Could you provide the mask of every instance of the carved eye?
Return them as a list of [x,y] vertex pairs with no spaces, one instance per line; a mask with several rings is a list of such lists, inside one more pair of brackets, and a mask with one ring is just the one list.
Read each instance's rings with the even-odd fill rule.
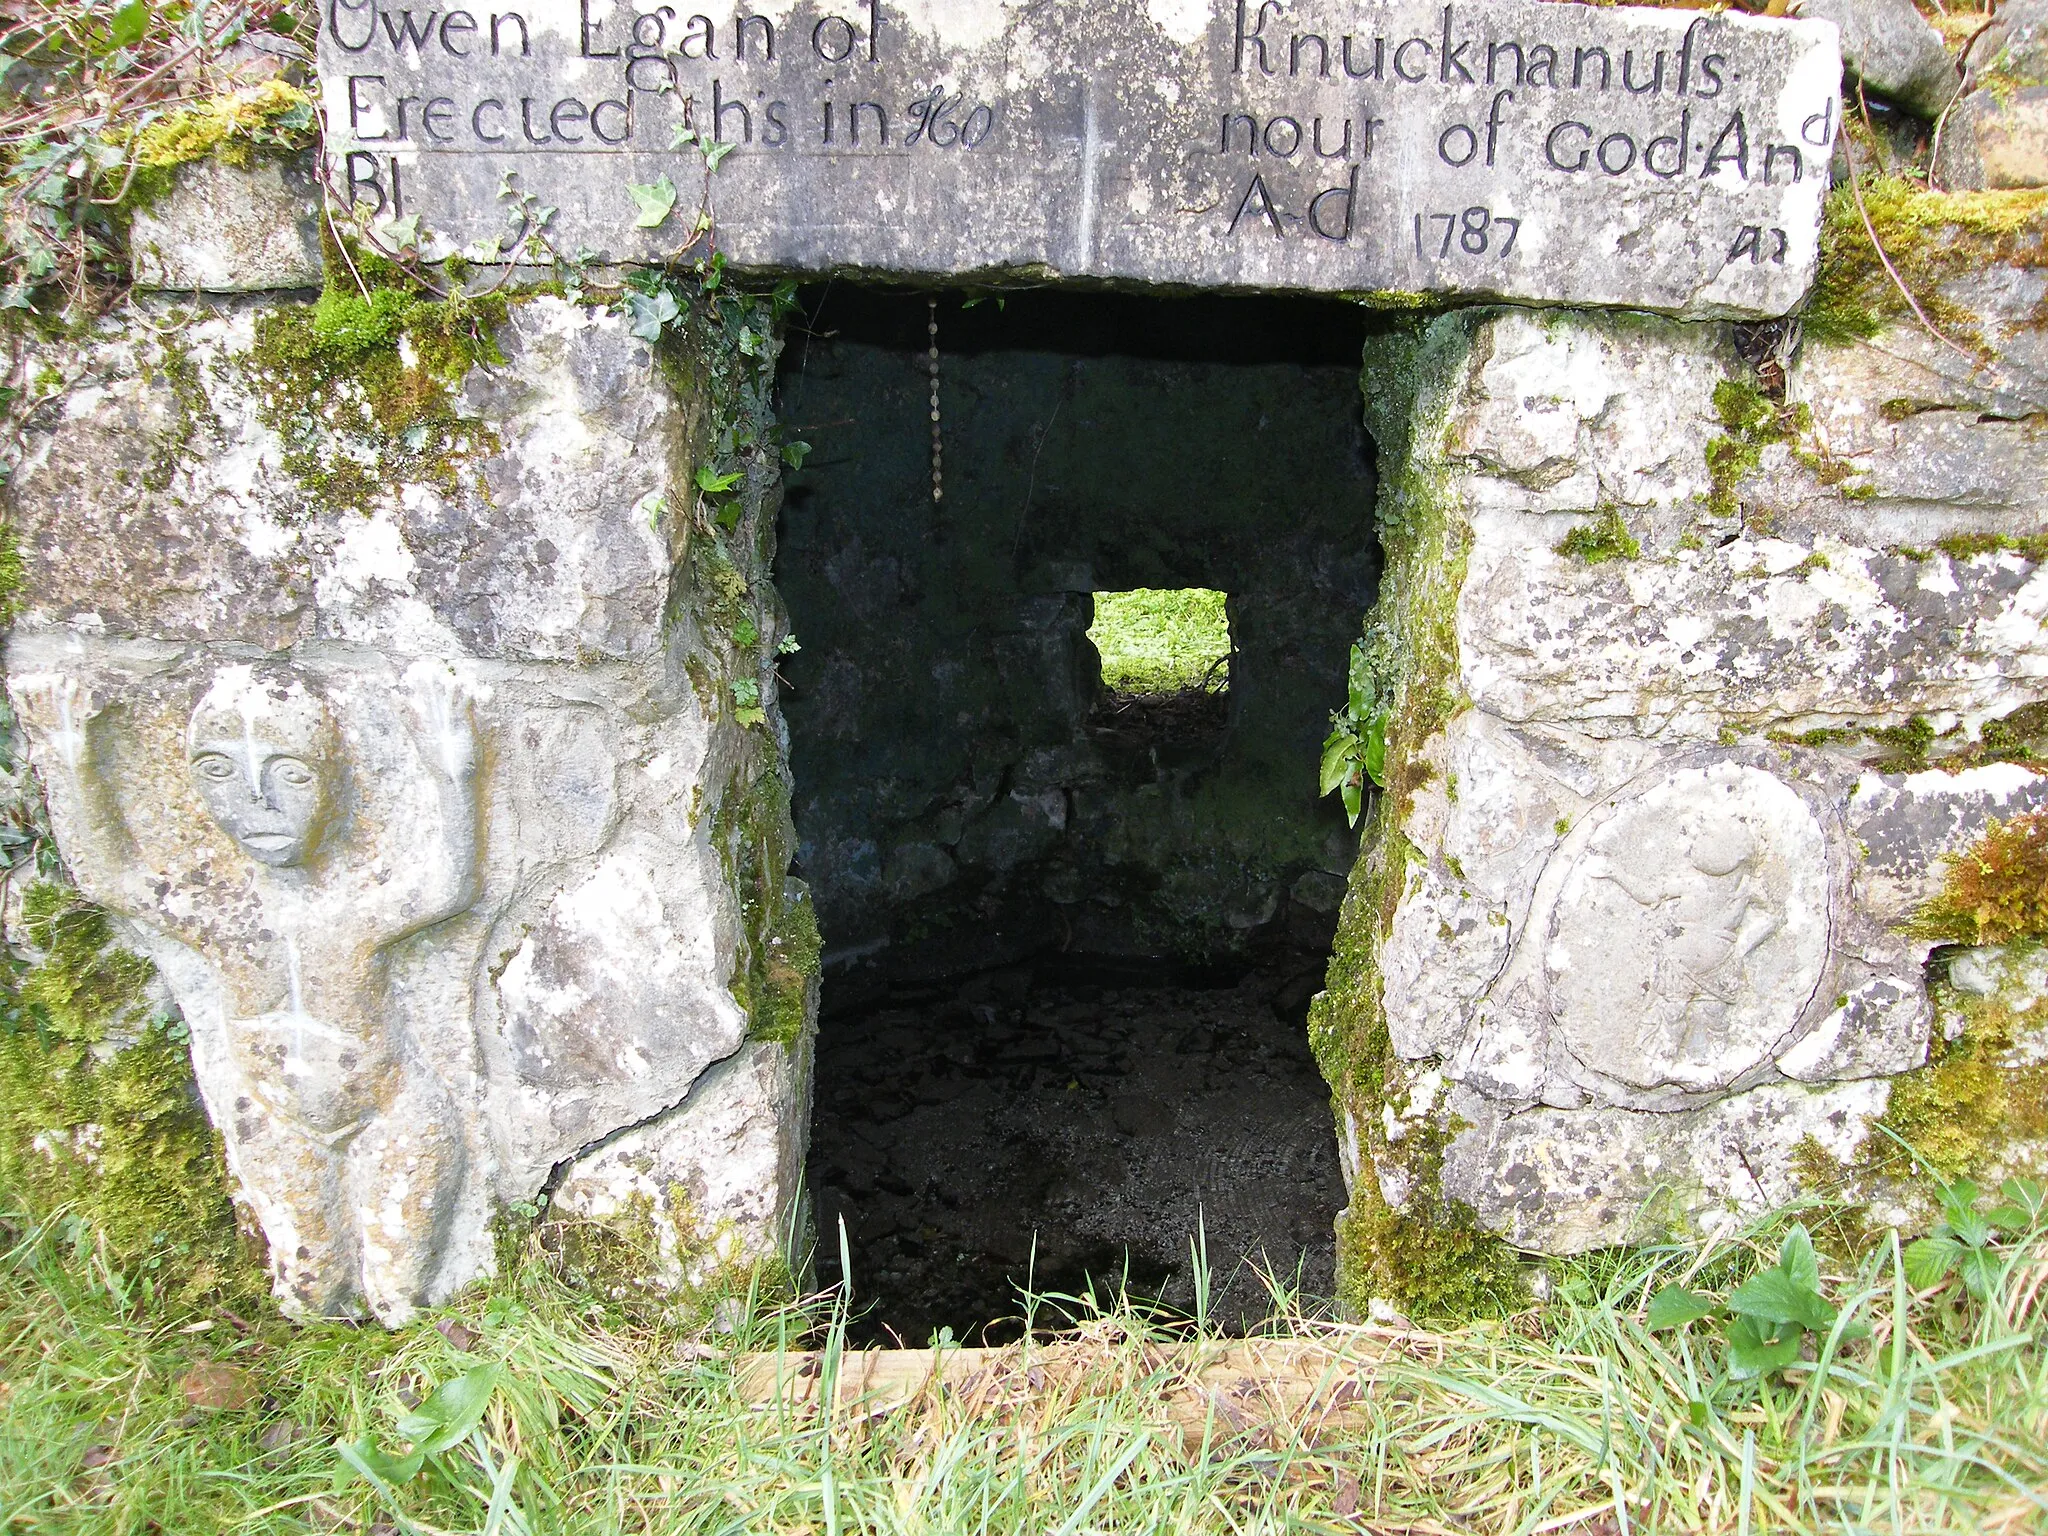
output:
[[308,787],[315,782],[316,775],[309,766],[297,760],[285,758],[276,760],[271,770],[276,779],[287,787],[298,789]]
[[235,776],[234,766],[226,757],[218,754],[206,754],[194,759],[192,763],[193,772],[202,778],[215,783],[227,782]]

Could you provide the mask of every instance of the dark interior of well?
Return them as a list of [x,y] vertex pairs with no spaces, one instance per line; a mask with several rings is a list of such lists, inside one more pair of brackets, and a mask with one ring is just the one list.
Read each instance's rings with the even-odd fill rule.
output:
[[[827,948],[810,1167],[823,1282],[840,1281],[842,1225],[863,1339],[1000,1338],[1018,1331],[1018,1287],[1076,1295],[1124,1286],[1186,1309],[1196,1302],[1190,1238],[1205,1234],[1212,1310],[1227,1319],[1267,1310],[1258,1264],[1309,1296],[1328,1293],[1341,1184],[1326,1093],[1305,1043],[1305,1008],[1321,980],[1356,836],[1315,784],[1320,745],[1380,570],[1372,526],[1375,463],[1359,412],[1360,312],[1320,301],[1215,297],[1170,299],[1035,289],[995,296],[890,292],[843,283],[809,290],[781,366],[781,418],[813,451],[788,481],[776,573],[801,649],[784,658],[801,875],[812,884]],[[1089,632],[1097,592],[1208,587],[1228,594],[1227,691],[1121,693],[1106,686]],[[932,324],[937,322],[941,496],[933,497]]]

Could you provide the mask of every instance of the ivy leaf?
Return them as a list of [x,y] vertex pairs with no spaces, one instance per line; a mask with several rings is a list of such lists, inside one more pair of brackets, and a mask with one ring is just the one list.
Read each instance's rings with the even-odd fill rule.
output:
[[1692,1322],[1715,1315],[1719,1309],[1711,1299],[1680,1285],[1665,1285],[1652,1297],[1645,1324],[1652,1332],[1684,1326]]
[[695,483],[700,490],[710,495],[720,495],[729,490],[742,479],[743,471],[736,471],[720,474],[707,465],[699,465],[695,472]]
[[627,184],[627,189],[639,209],[633,225],[637,228],[656,228],[668,218],[676,202],[677,189],[663,172],[652,184]]
[[141,41],[146,32],[150,14],[149,0],[125,0],[114,11],[111,19],[110,40],[115,48],[131,48]]
[[396,1433],[414,1444],[415,1452],[430,1458],[441,1455],[468,1437],[481,1421],[499,1384],[500,1370],[495,1365],[478,1368],[442,1383],[412,1412],[397,1420]]
[[707,141],[702,145],[707,166],[711,171],[716,171],[720,163],[737,145],[733,142],[717,142]]
[[403,217],[386,219],[375,227],[375,232],[382,241],[394,251],[417,248],[419,236],[419,214],[413,213]]
[[681,149],[695,142],[697,138],[696,130],[686,123],[678,123],[672,131],[671,149]]
[[1903,1269],[1908,1284],[1915,1290],[1924,1290],[1942,1283],[1964,1251],[1961,1244],[1948,1236],[1925,1237],[1907,1245],[1902,1254]]
[[637,338],[650,343],[658,341],[664,328],[677,322],[681,315],[681,309],[673,293],[664,287],[650,293],[629,290],[625,296],[629,320],[629,331]]
[[801,469],[804,460],[811,450],[811,445],[802,441],[792,441],[783,444],[780,451],[782,459],[793,469]]

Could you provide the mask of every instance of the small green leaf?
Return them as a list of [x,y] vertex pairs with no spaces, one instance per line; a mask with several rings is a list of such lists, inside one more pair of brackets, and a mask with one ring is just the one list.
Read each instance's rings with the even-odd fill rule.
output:
[[664,172],[651,184],[627,184],[627,189],[638,209],[633,225],[638,228],[654,228],[664,222],[673,210],[677,197],[677,190]]
[[1907,1284],[1916,1290],[1924,1290],[1940,1284],[1945,1280],[1964,1250],[1961,1244],[1948,1237],[1935,1236],[1920,1239],[1906,1246],[1901,1256]]
[[1341,799],[1346,811],[1349,825],[1355,828],[1362,812],[1362,786],[1354,782],[1347,782],[1341,788]]
[[708,142],[703,143],[703,151],[708,168],[716,172],[720,163],[737,145],[732,142]]
[[1816,1254],[1808,1231],[1803,1224],[1795,1223],[1782,1240],[1779,1267],[1795,1284],[1817,1294],[1820,1287],[1820,1273]]
[[425,1459],[419,1451],[399,1458],[385,1453],[366,1435],[352,1444],[337,1439],[333,1448],[343,1465],[337,1471],[334,1490],[341,1491],[357,1476],[375,1486],[385,1486],[394,1489],[408,1483],[419,1473]]
[[1350,649],[1348,665],[1348,709],[1354,720],[1362,720],[1370,711],[1374,702],[1375,690],[1363,645],[1355,644]]
[[115,10],[111,20],[110,41],[115,48],[132,48],[141,41],[146,32],[150,14],[149,0],[125,0]]
[[1706,1428],[1711,1416],[1711,1409],[1706,1401],[1698,1399],[1690,1399],[1687,1404],[1687,1414],[1689,1422],[1696,1428]]
[[1746,1379],[1784,1368],[1798,1362],[1803,1332],[1794,1325],[1782,1336],[1752,1317],[1740,1316],[1732,1320],[1727,1330],[1730,1372],[1738,1379]]
[[1388,713],[1384,708],[1367,720],[1361,764],[1366,774],[1377,787],[1385,789],[1386,732]]
[[1321,760],[1319,780],[1321,796],[1330,794],[1351,778],[1354,769],[1356,740],[1341,726],[1326,739]]
[[2003,1200],[2022,1209],[2027,1213],[2030,1225],[2040,1219],[2048,1205],[2048,1192],[2039,1181],[2028,1178],[2010,1178],[2001,1184],[1999,1193]]
[[743,617],[735,624],[733,631],[734,642],[740,647],[745,648],[752,647],[758,643],[759,637],[758,628],[751,619]]
[[1775,1268],[1759,1273],[1730,1294],[1725,1305],[1739,1315],[1775,1325],[1794,1324],[1818,1331],[1832,1323],[1837,1310],[1814,1290],[1792,1278],[1784,1269]]
[[2005,1264],[2004,1256],[1996,1250],[1987,1248],[1973,1248],[1965,1251],[1960,1258],[1960,1271],[1966,1287],[1972,1296],[1981,1301],[1989,1301],[2003,1276]]
[[797,638],[793,633],[785,636],[776,649],[777,655],[787,655],[794,654],[802,649]]
[[709,495],[717,495],[728,491],[742,479],[744,471],[736,471],[720,474],[708,465],[700,465],[695,472],[695,483],[700,490]]
[[1720,1309],[1711,1299],[1678,1285],[1667,1285],[1659,1290],[1652,1299],[1647,1312],[1646,1325],[1652,1332],[1681,1327],[1691,1322],[1715,1315]]
[[400,218],[386,219],[374,227],[374,231],[380,240],[390,249],[401,250],[416,248],[419,240],[419,214],[413,213]]
[[500,1382],[498,1366],[483,1366],[441,1384],[411,1413],[400,1418],[395,1426],[397,1434],[413,1444],[415,1451],[432,1459],[463,1441],[481,1421]]
[[783,460],[791,469],[801,469],[804,460],[811,450],[811,445],[801,441],[791,441],[782,445],[780,452]]

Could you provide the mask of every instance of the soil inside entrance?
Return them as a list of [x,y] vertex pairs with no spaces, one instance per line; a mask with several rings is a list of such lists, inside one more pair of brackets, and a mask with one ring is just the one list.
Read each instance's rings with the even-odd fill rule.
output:
[[[843,1220],[860,1344],[925,1344],[942,1328],[964,1342],[1005,1342],[1024,1330],[1020,1291],[1111,1298],[1120,1285],[1189,1313],[1198,1304],[1190,1238],[1205,1240],[1210,1314],[1232,1329],[1264,1317],[1273,1303],[1259,1269],[1311,1298],[1329,1295],[1333,1261],[1332,1216],[1344,1200],[1324,1083],[1307,1048],[1303,1016],[1321,964],[1223,974],[1053,956],[1035,964],[978,973],[953,986],[905,987],[821,1031],[810,1173],[819,1222],[821,1281],[842,1280],[838,1230]],[[1039,1314],[1042,1326],[1061,1322],[1057,1305]]]

